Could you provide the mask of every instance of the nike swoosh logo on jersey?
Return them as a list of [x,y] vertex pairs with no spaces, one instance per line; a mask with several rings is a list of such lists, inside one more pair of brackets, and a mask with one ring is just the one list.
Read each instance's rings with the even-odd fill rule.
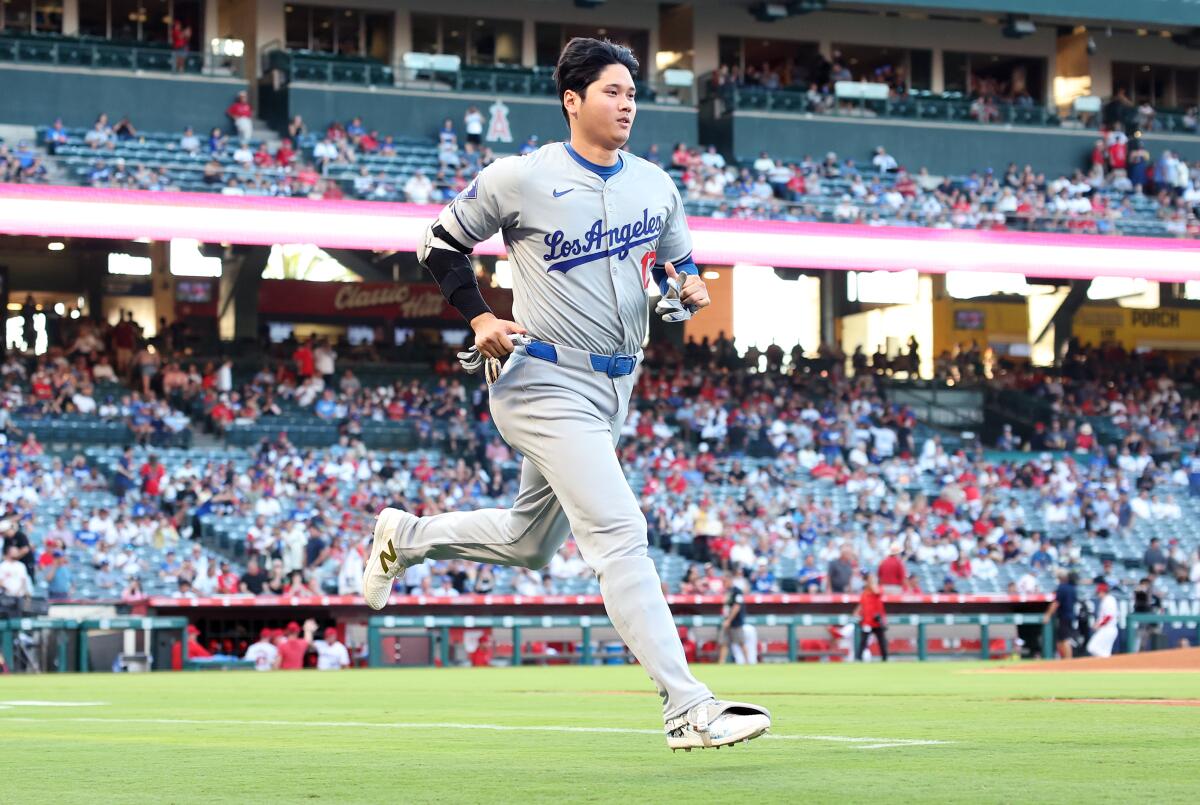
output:
[[568,193],[573,191],[574,188],[572,188],[562,191],[554,190],[552,191],[555,198],[558,198]]

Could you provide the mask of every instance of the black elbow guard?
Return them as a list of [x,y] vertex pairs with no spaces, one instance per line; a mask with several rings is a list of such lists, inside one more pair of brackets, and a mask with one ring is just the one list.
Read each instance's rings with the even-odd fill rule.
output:
[[462,253],[434,247],[427,252],[424,265],[437,282],[444,297],[468,322],[477,316],[491,311],[483,299],[469,258]]

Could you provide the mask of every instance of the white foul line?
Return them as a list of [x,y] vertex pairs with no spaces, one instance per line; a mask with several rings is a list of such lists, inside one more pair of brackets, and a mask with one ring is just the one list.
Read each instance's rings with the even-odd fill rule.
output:
[[61,701],[39,700],[6,700],[0,702],[0,706],[10,707],[14,706],[29,707],[86,707],[107,705],[107,702],[81,701]]
[[[661,730],[601,727],[578,727],[551,725],[511,725],[440,722],[415,722],[407,723],[385,722],[324,721],[144,718],[117,718],[73,717],[45,719],[0,716],[0,723],[12,722],[48,723],[57,721],[85,723],[190,725],[214,725],[335,728],[372,728],[414,730],[426,729],[572,733],[654,735],[663,735]],[[936,740],[814,735],[788,735],[766,734],[763,738],[775,740],[790,740],[845,743],[856,749],[876,749],[913,746],[944,745],[953,742]]]

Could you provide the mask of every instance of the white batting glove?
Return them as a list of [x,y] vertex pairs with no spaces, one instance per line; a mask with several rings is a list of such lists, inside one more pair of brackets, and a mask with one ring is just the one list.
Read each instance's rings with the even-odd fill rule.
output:
[[687,276],[684,274],[678,279],[671,278],[666,280],[667,292],[659,300],[655,308],[655,313],[660,316],[664,322],[673,323],[689,320],[696,311],[697,307],[690,305],[684,305],[680,300],[680,289],[681,281]]
[[494,384],[499,377],[502,366],[498,359],[486,357],[473,346],[470,350],[457,353],[460,364],[467,373],[473,375],[483,371],[486,382],[490,385]]

